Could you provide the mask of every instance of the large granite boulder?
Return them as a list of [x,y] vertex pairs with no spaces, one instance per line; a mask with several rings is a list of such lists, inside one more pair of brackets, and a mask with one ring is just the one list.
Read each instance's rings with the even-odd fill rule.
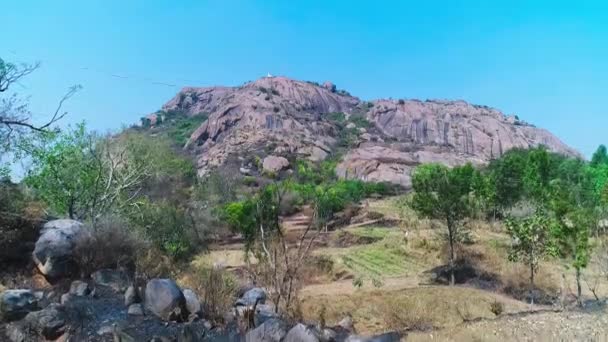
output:
[[30,290],[24,289],[17,289],[13,290],[5,290],[0,296],[0,319],[4,321],[10,321],[19,320],[26,316],[30,312],[38,309],[38,300],[34,293]]
[[186,305],[186,300],[181,290],[173,280],[169,279],[152,279],[147,283],[145,293],[145,308],[160,318],[167,321],[174,320],[181,321],[188,317],[188,311]]
[[73,250],[78,240],[87,236],[89,232],[82,223],[74,220],[66,219],[48,221],[43,227],[39,238],[36,243],[33,253],[33,259],[39,271],[48,278],[55,279],[63,277],[73,273],[76,269],[73,257]]

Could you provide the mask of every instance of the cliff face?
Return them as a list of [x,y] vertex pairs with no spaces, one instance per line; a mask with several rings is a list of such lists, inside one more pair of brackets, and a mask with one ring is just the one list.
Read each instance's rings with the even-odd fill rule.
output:
[[204,174],[213,168],[222,165],[233,155],[243,155],[255,150],[275,155],[293,154],[316,161],[324,159],[334,151],[339,131],[335,123],[327,119],[327,114],[337,112],[365,117],[374,126],[370,129],[359,129],[357,143],[344,156],[336,171],[341,177],[393,182],[409,188],[411,170],[420,163],[437,162],[454,165],[470,162],[482,164],[512,148],[544,145],[554,152],[576,156],[580,155],[546,130],[540,129],[488,107],[472,105],[462,101],[377,100],[368,103],[337,89],[330,82],[321,85],[279,77],[266,77],[238,87],[185,88],[163,107],[164,111],[176,110],[193,116],[205,112],[209,117],[191,136],[185,147],[197,155],[199,173]]

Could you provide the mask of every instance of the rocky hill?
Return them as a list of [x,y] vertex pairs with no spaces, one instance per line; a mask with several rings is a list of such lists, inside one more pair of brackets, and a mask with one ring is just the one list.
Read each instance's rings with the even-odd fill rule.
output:
[[[208,117],[190,136],[184,147],[196,155],[199,174],[203,175],[215,167],[224,165],[233,157],[255,153],[262,157],[269,155],[305,158],[318,161],[331,157],[341,158],[335,172],[341,177],[375,181],[387,181],[409,188],[411,170],[420,163],[437,162],[453,165],[469,162],[483,164],[512,148],[544,145],[552,151],[568,155],[579,156],[578,152],[563,143],[549,132],[489,107],[469,104],[463,101],[415,100],[398,100],[386,99],[363,101],[337,89],[331,82],[321,84],[299,81],[283,77],[266,77],[237,87],[184,88],[176,96],[163,106],[161,113],[177,112],[190,117],[204,115]],[[345,129],[352,136],[347,146],[337,156],[338,146],[344,146]],[[344,113],[341,119],[336,120],[336,113]]]

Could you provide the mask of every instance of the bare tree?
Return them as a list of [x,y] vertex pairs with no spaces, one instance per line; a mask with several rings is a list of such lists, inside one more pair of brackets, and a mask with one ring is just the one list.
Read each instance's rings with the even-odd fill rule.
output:
[[[51,126],[68,114],[61,111],[65,102],[81,89],[80,85],[75,86],[70,87],[66,94],[61,98],[55,110],[52,114],[50,119],[43,124],[37,125],[31,122],[31,114],[28,108],[27,102],[23,100],[15,94],[4,97],[0,99],[0,137],[6,149],[10,144],[11,140],[14,136],[31,131],[43,132],[48,130]],[[40,63],[19,65],[6,62],[0,57],[0,94],[4,94],[15,84],[39,68]]]

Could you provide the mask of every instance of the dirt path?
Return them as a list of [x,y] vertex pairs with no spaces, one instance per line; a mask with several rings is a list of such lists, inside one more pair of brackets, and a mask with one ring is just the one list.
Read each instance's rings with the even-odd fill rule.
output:
[[499,342],[510,341],[608,341],[608,315],[603,311],[590,313],[578,312],[548,312],[516,317],[505,317],[494,320],[465,324],[455,328],[423,333],[411,333],[404,340],[409,341],[495,341]]

